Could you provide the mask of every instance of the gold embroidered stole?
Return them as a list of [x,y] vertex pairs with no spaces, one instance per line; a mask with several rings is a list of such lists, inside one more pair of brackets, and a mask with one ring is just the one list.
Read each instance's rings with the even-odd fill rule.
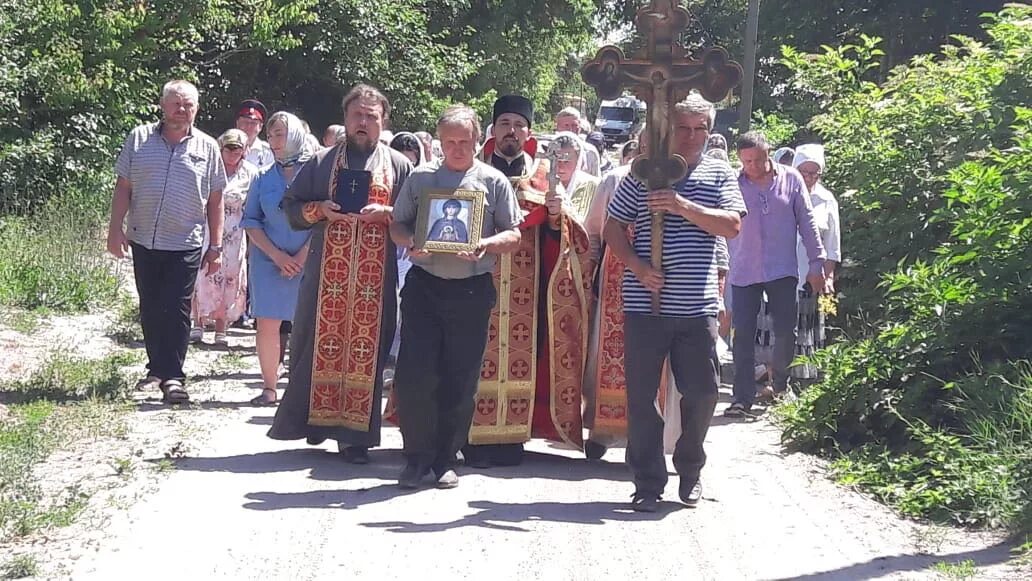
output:
[[[354,214],[326,226],[317,303],[311,394],[308,421],[310,425],[343,427],[368,432],[373,406],[381,403],[374,400],[377,365],[380,353],[383,300],[388,254],[388,225],[361,222]],[[389,152],[380,143],[371,155],[366,168],[373,174],[368,203],[389,205],[394,178]],[[338,173],[347,166],[346,146],[341,145],[334,160],[329,185],[330,197],[336,192]]]
[[[628,421],[625,364],[625,351],[624,314],[622,296],[622,283],[626,266],[615,254],[607,249],[604,253],[600,267],[599,302],[598,313],[600,318],[597,342],[593,347],[597,349],[596,380],[594,403],[594,422],[591,432],[592,437],[597,435],[621,438],[627,437]],[[664,368],[657,400],[661,410],[665,409],[667,376]],[[628,238],[633,241],[633,234],[628,227]]]
[[[548,300],[548,345],[543,346],[550,361],[550,419],[563,442],[582,448],[581,387],[586,351],[589,287],[590,282],[580,266],[588,262],[588,238],[585,230],[577,221],[563,216],[559,258],[549,278],[546,297],[539,296],[539,263],[542,244],[537,226],[522,230],[520,248],[515,253],[500,256],[493,276],[498,294],[498,301],[491,314],[488,343],[483,364],[469,440],[473,444],[521,443],[531,439],[536,394],[538,346],[537,342],[538,300]],[[545,177],[546,165],[540,162],[532,176],[513,179],[522,209],[531,211],[544,203],[543,186],[547,188]]]

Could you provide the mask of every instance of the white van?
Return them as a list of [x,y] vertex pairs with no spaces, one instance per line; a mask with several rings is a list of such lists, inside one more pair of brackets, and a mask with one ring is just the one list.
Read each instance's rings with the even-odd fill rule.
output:
[[614,100],[603,100],[598,110],[595,121],[595,130],[602,133],[608,146],[628,141],[632,135],[639,133],[644,126],[646,103],[632,96],[624,96]]

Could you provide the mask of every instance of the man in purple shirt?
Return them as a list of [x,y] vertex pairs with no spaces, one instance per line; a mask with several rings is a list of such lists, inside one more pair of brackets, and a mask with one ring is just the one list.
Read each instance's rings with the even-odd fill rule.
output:
[[725,411],[724,416],[738,417],[748,414],[756,396],[754,375],[757,322],[762,296],[766,293],[774,329],[774,347],[771,366],[775,393],[787,391],[788,369],[794,352],[797,305],[798,264],[795,255],[797,236],[802,239],[810,264],[807,282],[819,292],[824,288],[824,252],[805,183],[797,170],[773,162],[769,156],[770,147],[762,132],[749,132],[738,138],[737,149],[743,166],[738,181],[748,212],[742,219],[741,234],[730,242],[731,261],[729,281],[732,286],[732,315],[736,339],[732,345],[735,369],[732,404]]

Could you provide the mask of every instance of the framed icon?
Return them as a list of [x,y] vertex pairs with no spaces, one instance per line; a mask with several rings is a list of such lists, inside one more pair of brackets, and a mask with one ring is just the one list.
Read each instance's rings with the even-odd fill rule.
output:
[[416,247],[427,251],[445,253],[474,252],[479,244],[483,226],[485,195],[483,191],[469,190],[431,190],[424,193],[419,205],[415,227]]

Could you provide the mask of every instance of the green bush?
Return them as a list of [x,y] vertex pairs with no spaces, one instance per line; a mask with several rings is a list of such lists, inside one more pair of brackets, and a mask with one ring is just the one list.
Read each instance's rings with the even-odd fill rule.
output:
[[988,21],[987,29],[994,42],[984,46],[962,38],[939,59],[921,57],[894,72],[882,87],[862,81],[863,71],[876,65],[876,42],[808,57],[787,51],[789,64],[799,71],[797,83],[820,82],[826,112],[810,124],[823,133],[829,152],[829,180],[843,195],[844,252],[847,257],[845,310],[858,316],[847,327],[848,338],[818,353],[813,360],[824,373],[821,381],[780,411],[786,441],[799,448],[836,455],[835,471],[845,481],[863,486],[908,514],[979,525],[1032,527],[1032,366],[1032,290],[1028,277],[1032,245],[1032,110],[1024,107],[1032,95],[1027,83],[1032,67],[1032,7],[1013,5]]

